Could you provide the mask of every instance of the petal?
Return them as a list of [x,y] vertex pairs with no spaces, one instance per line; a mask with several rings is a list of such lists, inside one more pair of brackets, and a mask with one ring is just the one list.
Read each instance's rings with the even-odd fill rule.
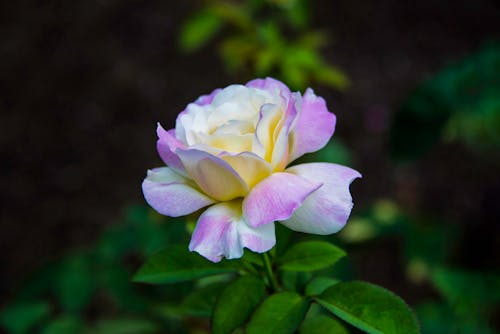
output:
[[219,134],[215,133],[210,135],[201,136],[204,143],[211,146],[219,149],[225,151],[235,152],[250,151],[252,146],[253,136],[252,134],[242,134],[244,135],[236,134]]
[[270,175],[272,171],[271,165],[255,154],[250,152],[243,152],[239,154],[232,155],[228,153],[220,154],[219,157],[229,164],[238,174],[245,182],[250,190],[256,184]]
[[184,144],[175,138],[175,134],[173,129],[168,131],[164,130],[158,122],[157,129],[157,133],[158,137],[157,144],[157,150],[159,154],[162,159],[168,166],[185,175],[185,169],[182,163],[177,155],[176,156],[175,150],[178,148],[184,148]]
[[301,98],[299,93],[292,93],[288,101],[287,109],[274,132],[273,136],[274,144],[271,163],[275,171],[283,171],[286,166],[289,162],[290,149],[289,144],[289,136],[291,127],[295,124],[298,114],[296,104]]
[[276,141],[274,144],[271,161],[271,165],[273,166],[275,171],[283,171],[288,163],[289,157],[289,150],[288,129],[285,128],[280,131]]
[[281,223],[295,231],[324,235],[337,232],[345,225],[353,206],[352,199],[349,190],[349,186],[355,178],[361,177],[361,174],[355,170],[344,166],[328,163],[308,163],[298,165],[287,169],[286,172],[295,174],[304,178],[312,182],[320,182],[324,185],[309,196],[304,202],[301,207],[296,210],[291,218]]
[[207,209],[200,217],[193,233],[189,247],[189,251],[195,251],[206,258],[213,262],[218,262],[224,257],[228,259],[239,258],[243,255],[243,248],[245,247],[260,253],[265,252],[272,248],[275,244],[275,235],[274,224],[268,224],[257,228],[253,228],[247,225],[242,216],[241,207],[241,200],[217,204]]
[[315,95],[312,89],[308,88],[303,96],[299,115],[292,133],[292,146],[291,150],[290,161],[294,160],[306,153],[317,151],[326,145],[334,132],[336,121],[336,116],[328,111],[325,100]]
[[209,94],[200,96],[194,103],[199,104],[197,105],[203,106],[211,103],[216,95],[223,89],[220,88],[218,88],[214,90]]
[[223,160],[207,152],[196,149],[177,149],[177,153],[190,177],[194,179],[198,186],[208,195],[220,201],[227,201],[238,197],[242,197],[248,192],[248,188],[245,182],[231,166]]
[[210,107],[201,106],[195,103],[190,103],[183,112],[182,112],[177,116],[175,130],[175,137],[186,145],[190,146],[196,143],[196,133],[201,132],[208,132],[207,114],[208,115],[205,109]]
[[259,118],[254,135],[253,140],[252,151],[267,161],[271,162],[273,147],[273,137],[275,130],[283,115],[283,112],[279,106],[274,104],[265,104],[260,108]]
[[249,225],[253,227],[257,227],[278,220],[282,220],[290,218],[294,212],[310,194],[320,187],[321,183],[314,183],[294,174],[286,173],[275,173],[256,185],[245,198],[243,202],[243,209],[244,215]]
[[214,90],[209,94],[200,96],[195,102],[191,103],[189,103],[183,111],[179,113],[176,119],[176,131],[178,131],[179,137],[177,138],[184,138],[185,136],[184,130],[181,126],[181,129],[177,129],[177,124],[178,126],[182,117],[183,116],[188,113],[188,110],[193,104],[202,107],[206,105],[211,104],[216,95],[223,89],[219,88],[218,88]]
[[283,96],[289,96],[290,92],[289,88],[282,82],[270,77],[263,79],[256,79],[249,81],[246,85],[247,87],[256,88],[268,91],[273,94],[279,94]]
[[161,214],[173,217],[182,216],[196,211],[210,204],[214,203],[214,200],[201,193],[193,182],[178,174],[168,167],[163,167],[149,170],[146,178],[142,184],[142,188],[144,196],[149,205]]

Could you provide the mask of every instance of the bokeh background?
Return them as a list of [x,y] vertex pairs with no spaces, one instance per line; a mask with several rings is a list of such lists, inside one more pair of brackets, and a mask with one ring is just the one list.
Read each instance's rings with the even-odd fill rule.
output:
[[[153,292],[127,286],[113,298],[106,297],[114,283],[81,282],[81,276],[95,276],[119,260],[123,270],[109,274],[125,285],[140,262],[141,256],[173,238],[157,222],[162,220],[147,210],[139,187],[147,169],[162,164],[155,150],[156,122],[172,128],[177,114],[190,102],[213,89],[267,75],[275,76],[299,91],[311,85],[338,117],[337,129],[331,144],[318,156],[323,160],[348,164],[364,175],[350,187],[355,201],[351,227],[335,238],[350,251],[352,276],[387,287],[416,307],[425,333],[494,333],[499,327],[498,297],[500,240],[500,7],[496,1],[307,1],[295,0],[201,1],[78,0],[72,1],[13,1],[0,3],[0,146],[1,150],[0,301],[3,309],[2,324],[10,333],[49,331],[51,322],[62,319],[58,324],[97,323],[103,317],[141,316],[145,311],[126,304]],[[89,253],[100,259],[109,255],[112,261],[97,268],[90,264]],[[10,323],[20,314],[34,323],[20,328]],[[136,332],[156,331],[145,325]],[[452,329],[444,325],[464,321]],[[58,269],[42,276],[51,266]]]

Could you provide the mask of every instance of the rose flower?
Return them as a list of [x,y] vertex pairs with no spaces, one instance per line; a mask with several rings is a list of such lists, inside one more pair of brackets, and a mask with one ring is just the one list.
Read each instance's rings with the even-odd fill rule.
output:
[[209,207],[200,215],[188,249],[197,252],[213,262],[218,262],[224,257],[229,259],[242,257],[244,247],[260,253],[270,250],[276,244],[274,223],[278,222],[295,231],[324,235],[337,232],[345,225],[353,205],[348,185],[356,178],[361,177],[360,173],[350,168],[330,163],[306,163],[286,168],[292,162],[304,154],[316,151],[325,146],[334,132],[336,116],[328,111],[324,99],[315,95],[312,89],[307,89],[304,95],[291,92],[285,84],[271,78],[253,80],[244,85],[231,85],[200,97],[178,115],[175,128],[167,131],[159,125],[157,147],[160,156],[167,166],[149,170],[142,187],[146,201],[161,214],[174,217],[190,214],[204,207]]

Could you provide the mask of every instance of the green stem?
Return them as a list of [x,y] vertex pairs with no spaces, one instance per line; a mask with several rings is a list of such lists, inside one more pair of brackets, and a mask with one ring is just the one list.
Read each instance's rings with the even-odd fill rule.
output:
[[268,278],[270,284],[273,291],[278,291],[278,284],[272,268],[271,262],[268,253],[263,253],[262,255],[265,269],[267,278]]
[[251,264],[247,262],[243,261],[243,264],[244,270],[251,274],[257,274],[258,276],[258,270]]

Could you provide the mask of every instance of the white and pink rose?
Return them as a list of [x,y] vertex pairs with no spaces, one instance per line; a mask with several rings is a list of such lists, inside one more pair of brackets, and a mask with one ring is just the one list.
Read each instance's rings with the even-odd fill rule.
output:
[[229,259],[242,257],[244,248],[261,253],[269,250],[276,244],[274,223],[278,222],[295,231],[324,235],[337,232],[345,225],[353,205],[348,185],[356,178],[361,177],[360,173],[348,167],[329,163],[308,163],[286,168],[292,162],[306,153],[317,151],[327,144],[334,131],[336,120],[335,115],[329,112],[324,99],[315,95],[312,89],[307,89],[304,95],[291,92],[285,84],[271,78],[253,80],[244,85],[232,85],[200,97],[178,115],[175,128],[167,131],[159,125],[157,147],[160,156],[167,166],[149,170],[142,187],[146,201],[159,213],[173,217],[186,215],[205,207],[209,207],[200,215],[188,249],[197,252],[213,262],[218,262],[224,257]]

